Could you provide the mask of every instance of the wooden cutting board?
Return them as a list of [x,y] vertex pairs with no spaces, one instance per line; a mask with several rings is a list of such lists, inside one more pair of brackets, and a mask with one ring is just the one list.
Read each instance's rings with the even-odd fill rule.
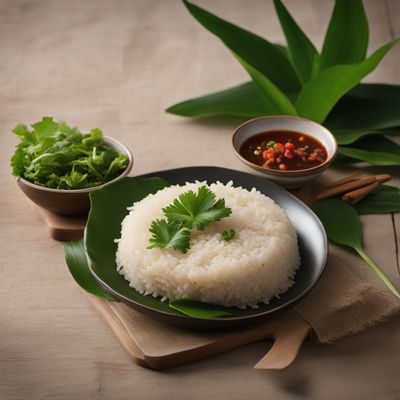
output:
[[[304,320],[300,314],[293,310],[278,319],[270,320],[250,327],[219,331],[201,331],[185,330],[163,324],[137,312],[122,303],[106,301],[87,293],[83,292],[104,320],[110,327],[122,345],[137,364],[154,369],[163,369],[205,358],[254,342],[264,340],[272,340],[272,345],[264,357],[256,363],[255,368],[260,369],[281,369],[286,367],[294,361],[305,339],[311,331],[311,326]],[[72,217],[58,215],[38,207],[40,213],[48,228],[50,236],[54,239],[60,241],[76,240],[82,238],[87,218],[83,216]],[[309,187],[295,194],[305,202],[310,202]]]
[[38,210],[48,229],[50,237],[55,240],[60,241],[66,242],[74,240],[78,240],[83,237],[84,229],[86,224],[87,216],[67,216],[56,214],[37,206],[35,206]]
[[104,320],[110,327],[122,345],[137,364],[154,369],[164,369],[205,358],[242,346],[246,344],[263,340],[271,340],[273,344],[264,357],[254,366],[258,369],[283,369],[294,361],[305,339],[311,331],[311,326],[294,309],[278,319],[271,320],[249,327],[226,330],[211,331],[187,330],[163,324],[140,313],[119,302],[109,302],[83,292]]

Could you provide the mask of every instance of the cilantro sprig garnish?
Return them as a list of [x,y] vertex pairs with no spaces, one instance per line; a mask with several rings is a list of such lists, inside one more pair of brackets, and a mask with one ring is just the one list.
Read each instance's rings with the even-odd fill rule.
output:
[[164,219],[156,220],[151,223],[150,231],[152,234],[148,248],[149,249],[157,247],[162,248],[172,248],[181,251],[182,253],[186,253],[190,247],[190,232],[186,229],[182,229],[181,224],[176,221],[168,221]]
[[215,195],[210,189],[205,186],[201,186],[195,194],[192,190],[183,193],[169,205],[162,209],[166,219],[162,219],[156,220],[151,223],[150,231],[152,235],[148,248],[173,248],[185,254],[190,248],[190,233],[189,229],[202,230],[210,223],[218,221],[230,215],[232,210],[225,206],[225,199],[216,199]]
[[218,221],[225,217],[228,217],[231,213],[231,209],[226,207],[225,206],[225,199],[222,198],[217,200],[215,194],[205,186],[201,186],[198,190],[197,194],[190,190],[182,194],[170,205],[164,208],[163,211],[168,220],[181,222],[185,228],[192,229],[203,230],[208,223]]

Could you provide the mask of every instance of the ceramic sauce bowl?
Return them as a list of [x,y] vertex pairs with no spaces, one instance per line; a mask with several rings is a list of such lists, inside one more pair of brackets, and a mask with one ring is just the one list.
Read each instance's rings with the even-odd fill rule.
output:
[[[244,164],[253,170],[274,182],[288,189],[297,188],[301,187],[321,174],[330,165],[337,153],[337,143],[332,133],[325,127],[313,121],[298,117],[290,116],[267,116],[250,120],[237,127],[233,134],[232,141],[233,148],[236,155]],[[319,165],[304,169],[284,170],[274,169],[254,163],[245,158],[241,153],[241,146],[250,138],[257,134],[274,131],[280,131],[301,133],[319,141],[324,147],[326,151],[326,159]]]

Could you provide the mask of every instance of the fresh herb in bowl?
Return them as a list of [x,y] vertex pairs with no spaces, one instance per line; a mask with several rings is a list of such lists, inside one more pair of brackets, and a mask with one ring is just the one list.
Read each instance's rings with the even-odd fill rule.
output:
[[20,139],[14,154],[11,159],[11,165],[15,176],[21,177],[34,184],[48,188],[57,189],[82,189],[94,187],[110,181],[117,177],[127,168],[129,161],[127,154],[120,153],[105,142],[102,131],[97,128],[93,129],[88,133],[83,134],[76,128],[72,128],[64,122],[55,122],[52,117],[45,117],[33,125],[31,130],[24,124],[19,124],[13,130],[14,134]]

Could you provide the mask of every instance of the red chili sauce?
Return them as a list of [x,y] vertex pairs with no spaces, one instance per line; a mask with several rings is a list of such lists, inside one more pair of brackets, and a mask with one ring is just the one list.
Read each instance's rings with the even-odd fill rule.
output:
[[300,170],[307,169],[318,166],[327,160],[327,152],[324,146],[317,139],[305,134],[292,131],[270,131],[257,134],[247,139],[240,147],[240,154],[247,160],[254,164],[268,168],[278,170]]

